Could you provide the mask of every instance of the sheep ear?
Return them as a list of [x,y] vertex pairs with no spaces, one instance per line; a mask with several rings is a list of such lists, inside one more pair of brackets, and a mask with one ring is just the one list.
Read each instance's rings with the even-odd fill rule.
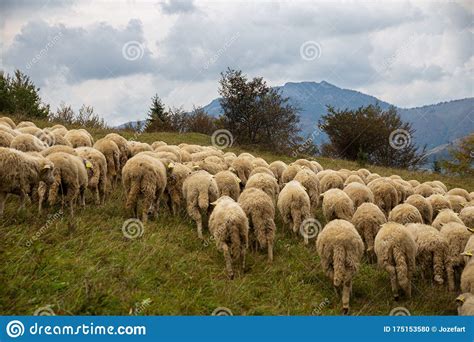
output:
[[169,168],[167,169],[173,169],[175,165],[173,164],[175,163],[170,162],[167,167]]
[[467,256],[472,257],[473,256],[472,252],[468,251],[466,251],[460,254],[463,256]]
[[216,201],[209,203],[213,206],[215,206],[217,203],[217,201]]
[[47,164],[45,166],[44,164],[43,170],[46,169],[51,169],[51,165]]
[[459,295],[455,300],[458,304],[463,304],[465,301],[465,297],[463,295]]

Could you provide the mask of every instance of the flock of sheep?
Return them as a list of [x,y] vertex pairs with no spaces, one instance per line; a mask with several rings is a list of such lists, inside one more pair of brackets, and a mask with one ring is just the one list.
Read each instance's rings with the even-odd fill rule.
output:
[[[84,207],[86,189],[90,190],[97,204],[104,203],[109,193],[122,182],[126,196],[125,207],[145,224],[150,216],[157,218],[161,199],[176,216],[183,207],[196,224],[198,237],[203,239],[203,227],[208,227],[218,249],[223,252],[228,276],[233,279],[235,268],[244,267],[247,249],[265,250],[271,263],[276,230],[275,217],[277,208],[286,229],[303,238],[305,244],[317,236],[316,247],[324,271],[336,288],[342,289],[342,302],[344,313],[348,311],[353,278],[365,253],[369,262],[376,261],[389,275],[394,297],[411,296],[411,282],[417,266],[422,278],[440,284],[446,283],[450,291],[462,290],[457,298],[459,315],[474,315],[474,195],[461,188],[448,189],[440,180],[420,184],[417,180],[404,180],[399,176],[383,177],[366,169],[352,170],[326,170],[316,161],[300,159],[288,165],[280,160],[271,163],[247,153],[225,153],[216,147],[184,144],[170,146],[160,140],[150,144],[127,140],[114,132],[96,141],[85,129],[69,130],[61,125],[40,129],[31,122],[16,123],[4,116],[0,121],[0,216],[9,193],[20,196],[22,208],[28,198],[37,204],[40,212],[46,202],[51,206],[60,201],[68,206],[72,216],[77,202]],[[322,229],[315,217],[319,207],[328,223]]]

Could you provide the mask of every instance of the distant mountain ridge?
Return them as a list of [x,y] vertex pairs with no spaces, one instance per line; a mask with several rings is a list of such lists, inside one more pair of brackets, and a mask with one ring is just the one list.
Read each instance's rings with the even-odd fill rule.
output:
[[[412,123],[415,130],[414,142],[419,146],[426,145],[428,150],[442,151],[451,143],[474,132],[474,98],[461,99],[413,108],[397,108],[402,120]],[[330,105],[336,108],[356,109],[360,107],[378,103],[383,109],[387,109],[391,104],[372,96],[354,90],[341,88],[325,81],[318,82],[288,82],[283,85],[275,88],[280,90],[284,97],[289,97],[290,103],[300,108],[300,124],[302,135],[306,137],[311,135],[317,145],[327,141],[325,134],[317,131],[312,136],[320,117],[326,113],[326,105]],[[202,108],[210,115],[216,117],[222,114],[222,110],[218,97]],[[440,152],[435,152],[434,157]]]

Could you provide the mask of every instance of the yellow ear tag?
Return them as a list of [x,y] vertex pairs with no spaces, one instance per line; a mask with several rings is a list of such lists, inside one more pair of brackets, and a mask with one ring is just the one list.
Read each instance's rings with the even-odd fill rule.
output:
[[92,166],[91,162],[87,161],[85,165],[87,169],[88,168],[92,168],[93,164]]
[[464,296],[458,296],[456,299],[456,300],[461,302],[464,303],[465,301],[465,300]]

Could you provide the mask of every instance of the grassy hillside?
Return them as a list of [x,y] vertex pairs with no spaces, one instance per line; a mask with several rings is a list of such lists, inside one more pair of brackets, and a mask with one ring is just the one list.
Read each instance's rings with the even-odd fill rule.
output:
[[[89,193],[87,209],[77,211],[74,219],[62,213],[60,207],[50,208],[41,216],[33,206],[17,213],[18,200],[12,197],[8,200],[5,215],[0,224],[0,302],[1,314],[33,314],[37,308],[47,307],[60,315],[125,315],[133,313],[151,315],[209,315],[218,307],[227,307],[236,315],[333,315],[342,313],[340,298],[322,272],[314,245],[304,246],[301,238],[297,238],[282,230],[279,220],[275,248],[275,262],[271,265],[267,263],[265,253],[250,253],[246,271],[231,282],[226,277],[223,257],[209,239],[209,232],[205,231],[205,242],[199,240],[193,224],[184,213],[175,218],[162,206],[159,220],[147,223],[143,236],[132,240],[124,237],[121,228],[128,215],[124,210],[124,193],[118,188],[103,206],[95,206]],[[387,274],[365,261],[354,281],[350,312],[355,315],[386,315],[395,307],[405,307],[414,315],[447,315],[456,313],[454,299],[457,294],[448,292],[446,287],[433,285],[416,278],[412,299],[393,302]],[[474,180],[470,180],[374,167],[369,169],[383,175],[399,174],[406,179],[430,180],[439,179],[450,187],[461,186],[473,192]],[[210,144],[210,137],[200,134],[144,134],[134,137],[132,133],[125,133],[126,137],[147,142],[163,140],[171,144],[186,142],[206,145]],[[354,162],[317,158],[325,168],[357,168]],[[281,159],[288,162],[292,159],[262,152],[257,154],[270,161]],[[97,139],[108,131],[98,130],[92,132]],[[324,224],[323,216],[318,212],[318,219]],[[230,148],[237,153],[239,148]]]

